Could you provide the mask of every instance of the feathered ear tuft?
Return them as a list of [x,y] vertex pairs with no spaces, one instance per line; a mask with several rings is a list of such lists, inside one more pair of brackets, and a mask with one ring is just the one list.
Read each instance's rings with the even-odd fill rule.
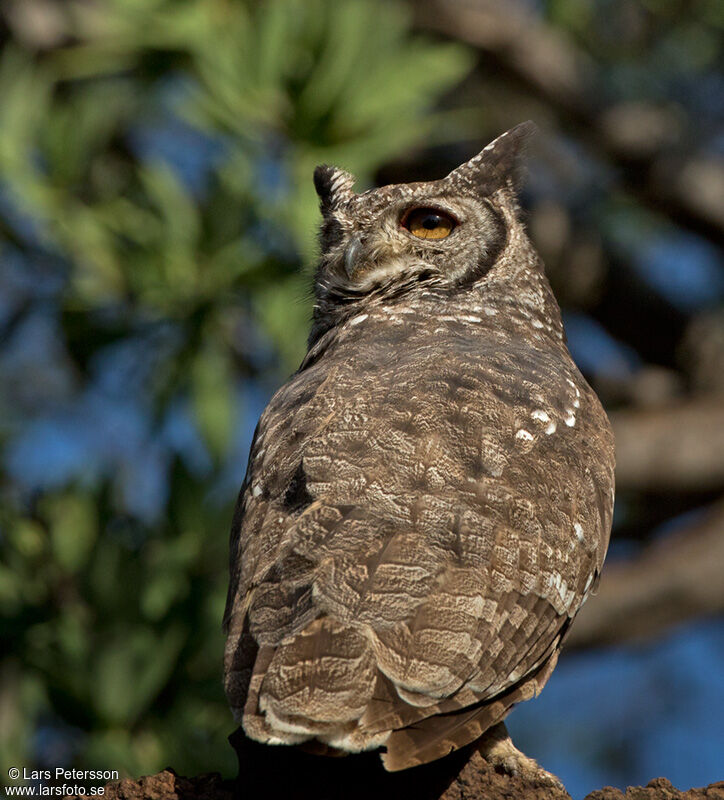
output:
[[515,193],[520,189],[525,177],[525,157],[526,145],[539,128],[532,122],[528,121],[516,126],[500,136],[488,145],[478,154],[451,172],[445,180],[462,183],[476,190],[482,195],[487,195],[508,184]]
[[314,183],[316,191],[320,199],[320,209],[325,213],[338,207],[352,197],[353,193],[352,188],[356,180],[354,176],[347,172],[336,167],[325,165],[319,165],[314,172]]

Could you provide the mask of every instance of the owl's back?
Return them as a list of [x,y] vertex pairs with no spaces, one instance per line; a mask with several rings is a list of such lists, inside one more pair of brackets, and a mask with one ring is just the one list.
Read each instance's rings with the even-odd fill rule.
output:
[[436,758],[474,738],[505,716],[512,704],[539,691],[553,668],[563,635],[598,575],[606,549],[611,512],[612,446],[608,425],[596,398],[574,366],[563,343],[558,320],[531,321],[502,285],[499,293],[471,288],[443,298],[434,290],[418,292],[413,298],[372,300],[318,342],[295,377],[275,395],[260,421],[235,519],[227,623],[226,689],[236,716],[250,736],[263,741],[292,743],[313,739],[350,751],[387,745],[387,769],[399,769]]

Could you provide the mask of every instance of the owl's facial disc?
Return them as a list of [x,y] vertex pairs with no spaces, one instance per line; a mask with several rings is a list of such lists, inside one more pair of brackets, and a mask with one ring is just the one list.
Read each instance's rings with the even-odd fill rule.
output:
[[431,182],[390,185],[358,194],[353,191],[355,177],[341,169],[322,165],[315,172],[315,184],[323,217],[321,234],[322,254],[318,275],[328,283],[366,293],[383,284],[418,273],[432,276],[433,280],[452,287],[465,285],[486,275],[505,246],[508,220],[515,217],[517,206],[515,197],[522,171],[521,163],[524,146],[534,129],[533,123],[523,123],[497,138],[476,155],[441,179]]

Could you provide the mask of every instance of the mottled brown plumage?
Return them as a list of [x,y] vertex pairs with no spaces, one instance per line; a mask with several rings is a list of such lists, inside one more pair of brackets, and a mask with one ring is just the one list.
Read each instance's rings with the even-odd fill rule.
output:
[[[318,742],[348,752],[384,746],[384,766],[393,771],[436,759],[480,736],[506,716],[512,705],[539,692],[552,671],[568,626],[597,580],[607,548],[613,504],[613,441],[605,413],[568,354],[559,311],[541,264],[520,223],[515,195],[521,147],[531,128],[527,123],[509,131],[443,180],[353,193],[351,175],[323,166],[314,175],[323,215],[321,259],[315,282],[316,303],[308,353],[298,372],[273,396],[258,425],[232,528],[231,578],[226,615],[225,687],[234,715],[251,738],[270,743]],[[440,210],[458,223],[444,239],[418,239],[400,223],[414,206]]]

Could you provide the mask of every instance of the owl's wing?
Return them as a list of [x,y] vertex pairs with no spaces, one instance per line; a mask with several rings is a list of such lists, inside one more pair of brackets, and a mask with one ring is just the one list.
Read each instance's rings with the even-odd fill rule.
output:
[[[382,756],[386,769],[392,771],[404,769],[437,759],[475,740],[489,728],[502,720],[516,703],[532,698],[540,692],[556,665],[561,642],[571,621],[569,617],[557,614],[546,601],[536,597],[519,629],[508,622],[492,640],[488,653],[502,644],[513,643],[519,648],[513,658],[493,658],[486,663],[487,654],[483,659],[489,673],[495,673],[498,683],[485,689],[471,689],[474,679],[450,697],[426,708],[405,707],[390,686],[385,693],[388,712],[384,713],[384,701],[369,708],[362,721],[372,732],[380,727],[393,730],[386,743],[387,752]],[[373,720],[374,710],[383,712]],[[534,630],[526,636],[526,627],[529,632],[535,622]],[[519,598],[515,605],[522,606]]]
[[[468,675],[460,689],[443,698],[430,697],[424,705],[418,704],[425,701],[423,697],[416,698],[407,693],[408,698],[417,702],[418,706],[405,702],[389,679],[382,680],[360,723],[369,732],[400,729],[433,715],[455,712],[470,706],[477,706],[505,694],[539,671],[542,665],[550,659],[560,637],[565,631],[570,618],[558,614],[547,601],[532,595],[522,598],[511,595],[506,599],[508,604],[524,609],[525,617],[518,628],[501,610],[500,623],[495,623],[492,631],[485,636],[486,643],[477,665],[477,669],[465,671]],[[489,686],[480,685],[492,680]],[[500,652],[497,657],[492,654],[496,651]],[[514,646],[514,655],[509,657]]]
[[503,720],[514,705],[537,695],[545,684],[556,666],[558,655],[558,643],[555,639],[550,647],[550,651],[540,665],[516,684],[495,696],[451,710],[453,701],[442,705],[440,711],[417,722],[411,722],[405,726],[394,730],[386,742],[386,753],[381,756],[387,771],[397,771],[433,761],[476,740],[491,727]]
[[[413,633],[412,640],[394,629],[381,637],[379,631],[374,632],[402,663],[431,662],[420,666],[430,675],[439,674],[441,666],[449,670],[456,689],[432,695],[407,691],[384,676],[379,677],[373,696],[360,720],[361,729],[369,733],[393,731],[386,742],[387,752],[383,757],[386,768],[391,771],[408,768],[441,757],[479,737],[487,729],[503,719],[514,704],[538,694],[554,668],[562,640],[571,622],[571,615],[559,612],[549,599],[532,592],[527,594],[514,590],[497,598],[495,612],[477,623],[471,618],[466,626],[461,616],[451,616],[452,598],[463,598],[467,589],[464,579],[456,586],[454,574],[440,584],[450,594],[433,593],[404,626]],[[385,653],[380,659],[380,645],[377,641],[378,663],[389,664],[392,657]],[[426,647],[425,640],[435,644]]]

